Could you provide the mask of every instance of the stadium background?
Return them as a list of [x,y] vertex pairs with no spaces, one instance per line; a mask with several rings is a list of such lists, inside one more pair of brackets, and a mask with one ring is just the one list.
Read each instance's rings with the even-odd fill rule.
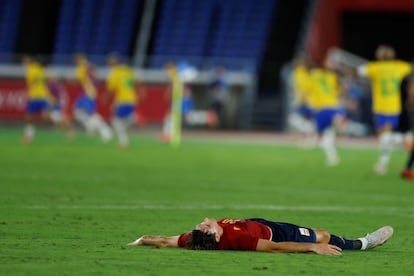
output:
[[[226,128],[234,129],[257,129],[286,130],[287,92],[283,87],[283,68],[299,53],[305,51],[319,64],[331,47],[337,47],[367,59],[372,59],[375,47],[380,43],[389,43],[395,47],[400,58],[412,60],[413,41],[409,37],[407,28],[414,23],[414,3],[410,1],[363,0],[277,1],[230,0],[226,1],[158,0],[91,1],[51,0],[34,1],[26,0],[3,0],[0,9],[0,119],[20,119],[24,108],[25,87],[21,80],[24,74],[19,65],[21,54],[31,54],[39,57],[50,68],[54,68],[66,78],[71,79],[72,62],[71,58],[74,52],[86,52],[95,64],[103,67],[106,55],[116,52],[134,67],[149,93],[142,100],[139,107],[150,123],[159,124],[168,105],[163,99],[166,80],[160,68],[168,61],[183,62],[196,67],[200,73],[191,83],[197,108],[205,108],[212,68],[217,65],[225,65],[230,72],[231,96],[227,108]],[[69,86],[70,95],[77,95],[79,88]],[[101,112],[108,113],[103,106]]]
[[[370,60],[378,43],[389,43],[395,46],[400,57],[410,61],[413,46],[409,36],[413,18],[413,1],[393,0],[328,1],[207,0],[203,1],[173,0],[154,1],[76,0],[0,0],[0,7],[0,207],[0,275],[119,275],[304,275],[413,275],[414,229],[413,183],[402,179],[399,174],[408,155],[404,150],[395,150],[387,176],[378,176],[371,169],[378,155],[374,137],[338,141],[341,157],[341,166],[325,167],[323,155],[318,148],[306,150],[291,145],[297,137],[277,132],[285,129],[286,101],[283,74],[294,55],[306,49],[318,63],[333,45]],[[72,54],[79,50],[87,51],[104,76],[103,62],[107,53],[117,51],[133,64],[147,92],[139,104],[158,131],[168,102],[162,101],[167,85],[167,79],[159,67],[163,60],[187,61],[196,65],[201,72],[192,82],[198,106],[204,106],[214,64],[228,65],[232,91],[231,116],[227,127],[236,131],[197,131],[185,133],[182,147],[178,150],[161,143],[154,135],[139,131],[131,135],[131,146],[126,150],[118,149],[114,141],[104,145],[95,138],[82,133],[69,142],[63,132],[40,128],[32,145],[21,144],[26,91],[20,57],[25,53],[36,55],[52,70],[62,77],[66,88],[74,98],[81,90],[73,80]],[[346,252],[338,259],[311,254],[257,254],[250,252],[198,252],[170,249],[131,248],[124,245],[143,234],[174,235],[191,228],[204,217],[263,217],[326,229],[340,235],[358,237],[383,225],[393,225],[395,236],[385,245],[375,250]],[[267,22],[267,26],[249,25],[249,19]],[[163,25],[168,35],[163,41],[159,36]],[[250,41],[259,34],[263,35],[259,45]],[[197,32],[208,26],[208,34]],[[244,131],[237,130],[269,130],[268,132]],[[266,8],[268,18],[259,12]]]

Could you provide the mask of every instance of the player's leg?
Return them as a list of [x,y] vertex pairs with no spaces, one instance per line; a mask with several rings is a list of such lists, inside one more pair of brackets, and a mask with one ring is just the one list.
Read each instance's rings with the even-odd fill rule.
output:
[[342,237],[331,234],[327,231],[322,229],[313,229],[316,235],[316,242],[319,243],[327,243],[335,245],[339,247],[344,250],[361,249],[363,243],[359,240],[352,240],[346,239]]
[[347,239],[340,236],[335,235],[331,234],[327,231],[322,229],[314,229],[316,236],[316,242],[321,243],[327,243],[335,245],[345,250],[364,250],[371,249],[383,244],[391,238],[393,234],[393,228],[390,226],[385,226],[380,228],[373,232],[368,234],[364,237],[359,238],[354,240]]
[[161,136],[160,138],[162,142],[169,143],[171,138],[172,125],[171,122],[171,115],[169,111],[166,116],[164,118],[162,130]]
[[412,148],[410,152],[410,154],[406,163],[406,165],[404,169],[401,173],[401,177],[408,180],[414,180],[414,173],[412,170],[414,163],[414,148]]
[[75,120],[79,122],[86,130],[88,134],[92,134],[94,130],[89,121],[90,113],[89,115],[90,104],[88,98],[85,96],[80,96],[76,101],[74,107],[74,116]]
[[326,164],[329,166],[334,166],[338,165],[340,161],[336,148],[335,144],[336,134],[333,126],[333,122],[336,115],[336,110],[325,109],[327,110],[322,110],[317,113],[315,117],[317,125],[318,132],[320,135],[320,140],[319,145],[322,149],[325,155],[326,159]]
[[112,138],[113,134],[111,129],[109,126],[99,113],[94,113],[88,117],[87,123],[90,128],[94,131],[96,130],[98,131],[102,141],[105,142],[109,142]]
[[22,139],[23,143],[31,143],[34,137],[35,133],[35,127],[34,123],[35,119],[34,115],[38,113],[42,113],[48,108],[48,104],[46,100],[29,100],[26,107],[25,121],[26,123],[24,130],[23,138]]
[[27,144],[31,143],[34,137],[35,133],[35,127],[33,121],[34,121],[33,114],[29,113],[28,112],[25,116],[25,124],[24,131],[22,139],[22,142]]
[[389,162],[394,143],[393,135],[392,131],[393,127],[390,116],[385,116],[380,114],[376,115],[376,119],[377,127],[379,138],[379,149],[380,151],[378,160],[374,167],[374,169],[378,175],[382,175],[386,174],[388,167]]
[[118,137],[118,144],[120,148],[127,148],[129,144],[129,139],[127,131],[127,127],[134,121],[133,118],[134,108],[135,110],[134,105],[128,104],[119,104],[115,109],[115,115],[112,121],[112,124],[115,132]]

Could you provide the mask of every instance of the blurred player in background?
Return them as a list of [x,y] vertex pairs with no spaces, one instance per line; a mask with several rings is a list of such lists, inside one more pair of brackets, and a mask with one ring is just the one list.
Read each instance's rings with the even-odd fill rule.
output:
[[[182,105],[184,94],[184,86],[183,82],[180,77],[178,70],[175,64],[170,63],[165,66],[165,70],[168,78],[170,82],[170,89],[171,105],[170,112],[165,116],[161,137],[164,142],[169,142],[172,146],[177,147],[181,144],[181,128],[183,111]],[[189,95],[189,91],[187,91],[187,97],[192,95]],[[192,108],[192,101],[191,103],[191,110]]]
[[24,129],[23,142],[26,143],[31,143],[34,137],[35,133],[35,125],[36,115],[40,115],[42,119],[47,120],[51,120],[50,113],[50,104],[51,96],[47,86],[46,77],[46,73],[44,67],[39,63],[35,61],[32,57],[28,56],[23,56],[22,63],[26,70],[26,81],[28,92],[28,100],[26,109],[25,118],[26,125]]
[[110,69],[106,84],[107,92],[114,94],[113,105],[113,111],[112,126],[118,138],[118,144],[120,148],[124,149],[129,146],[129,139],[127,131],[129,126],[136,122],[135,111],[137,100],[137,92],[135,89],[135,79],[133,70],[129,66],[120,63],[117,56],[112,55],[107,59],[107,63]]
[[[404,78],[401,83],[400,90],[401,88],[401,111],[399,125],[398,129],[403,133],[407,133],[408,132],[412,134],[412,132],[414,129],[414,72],[412,72]],[[409,150],[409,155],[404,168],[401,173],[401,177],[405,179],[414,181],[414,172],[412,171],[414,163],[414,148],[411,139],[411,143],[407,147]]]
[[86,130],[89,134],[93,134],[97,129],[103,142],[108,142],[113,136],[111,129],[105,121],[97,111],[96,109],[97,87],[97,78],[93,67],[84,54],[79,53],[75,55],[74,59],[76,66],[75,74],[82,87],[82,95],[76,100],[74,108],[74,117]]
[[66,105],[68,101],[68,96],[58,76],[53,72],[49,72],[47,75],[47,86],[49,90],[51,98],[50,103],[51,101],[50,110],[50,117],[52,122],[61,126],[67,133],[68,138],[73,138],[73,131],[71,128],[69,117],[65,109]]
[[218,126],[221,127],[225,126],[226,111],[226,107],[228,103],[229,93],[229,86],[230,86],[228,82],[226,68],[223,66],[217,66],[213,73],[213,80],[209,87],[210,91],[210,105],[211,111],[214,111],[217,117],[218,121]]
[[311,70],[309,75],[310,83],[310,93],[309,102],[311,107],[314,111],[314,117],[318,133],[320,138],[319,144],[326,156],[326,162],[328,166],[336,166],[340,161],[335,144],[336,136],[336,129],[343,128],[346,123],[345,113],[340,107],[341,88],[337,74],[332,70],[333,66],[333,62],[326,57],[324,68],[315,68]]
[[171,100],[171,106],[169,112],[165,115],[161,137],[161,141],[168,143],[175,147],[179,146],[181,139],[181,131],[182,127],[206,126],[213,127],[217,126],[218,120],[215,112],[211,110],[195,110],[194,107],[192,95],[191,86],[183,82],[189,78],[185,77],[185,72],[180,72],[176,65],[171,62],[164,67],[170,82],[170,91],[169,95]]
[[305,135],[303,146],[308,147],[316,146],[317,140],[317,135],[313,118],[313,112],[309,105],[310,82],[309,75],[308,65],[305,58],[300,57],[293,60],[293,68],[291,82],[292,80],[293,104],[292,109],[288,118],[288,122],[291,128]]
[[379,159],[374,166],[374,169],[378,175],[383,175],[387,173],[391,152],[395,144],[401,143],[403,139],[401,135],[395,133],[399,120],[399,116],[401,111],[400,88],[401,79],[411,71],[411,66],[409,63],[395,59],[395,52],[392,47],[385,45],[380,45],[377,49],[375,53],[377,60],[358,67],[358,74],[369,78],[372,83],[372,93],[373,105],[372,107],[375,118],[375,126],[379,137],[380,151]]
[[366,124],[362,122],[362,109],[363,109],[362,105],[363,101],[368,93],[364,89],[360,81],[355,70],[350,68],[340,68],[336,68],[341,71],[341,85],[344,89],[342,101],[342,105],[346,113],[347,122],[343,129],[340,129],[340,134],[357,137],[366,136],[370,134],[369,128]]

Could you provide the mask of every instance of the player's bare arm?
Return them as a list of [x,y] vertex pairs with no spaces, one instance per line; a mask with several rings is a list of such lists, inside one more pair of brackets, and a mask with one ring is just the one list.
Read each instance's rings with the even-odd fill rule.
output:
[[130,246],[147,245],[159,247],[178,247],[178,240],[179,236],[169,236],[149,235],[145,235],[134,241],[128,244]]
[[301,253],[312,252],[323,255],[332,255],[337,256],[342,255],[342,249],[334,245],[329,244],[325,243],[308,243],[286,242],[275,242],[263,239],[260,239],[257,244],[256,251],[264,252],[283,253]]

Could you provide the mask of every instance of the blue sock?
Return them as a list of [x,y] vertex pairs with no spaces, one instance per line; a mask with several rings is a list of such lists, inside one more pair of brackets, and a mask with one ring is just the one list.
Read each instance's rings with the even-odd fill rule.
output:
[[336,236],[331,234],[331,237],[329,243],[337,246],[344,250],[360,249],[362,245],[361,241],[359,240],[351,240],[345,239],[341,237]]

